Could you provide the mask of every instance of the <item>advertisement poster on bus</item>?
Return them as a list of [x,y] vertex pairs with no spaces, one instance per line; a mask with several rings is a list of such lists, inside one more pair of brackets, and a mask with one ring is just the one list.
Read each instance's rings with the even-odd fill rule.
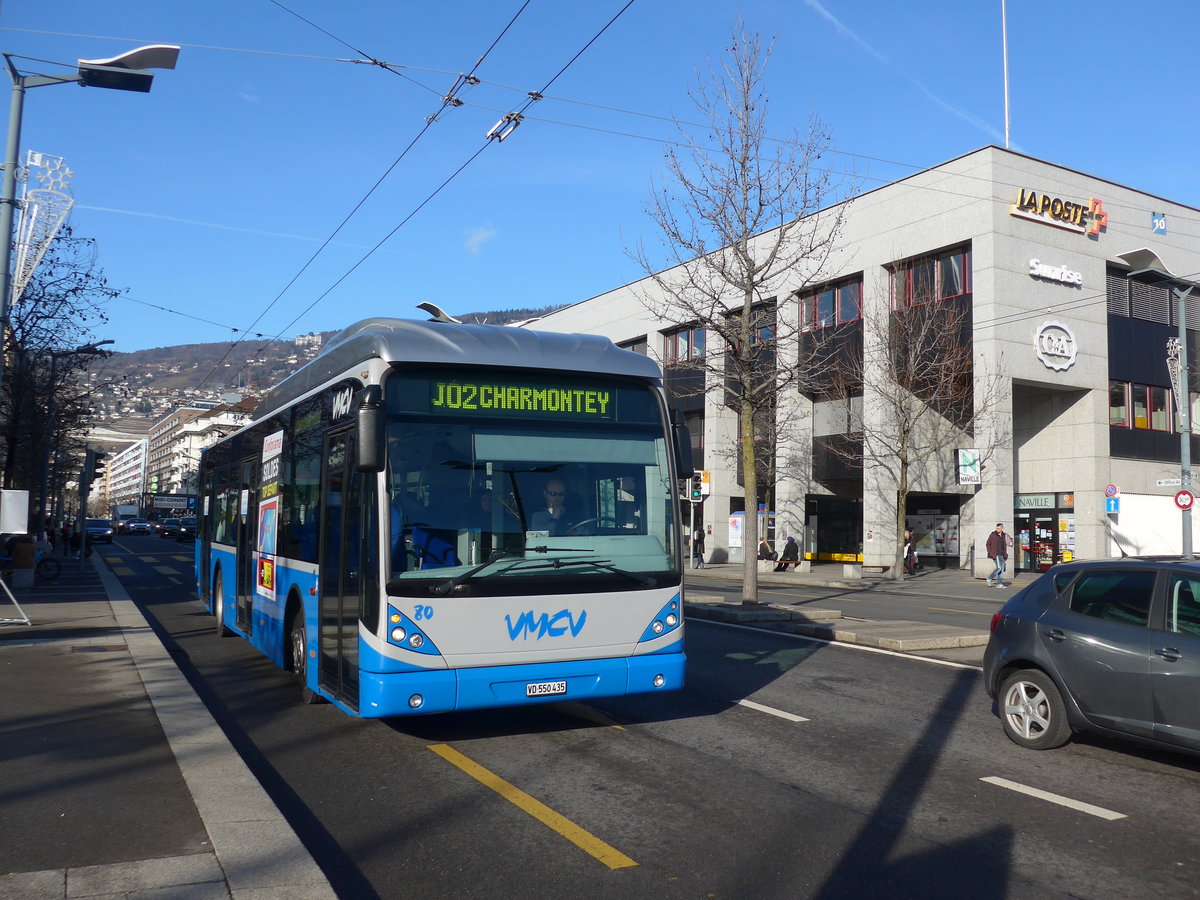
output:
[[270,601],[275,601],[275,559],[277,535],[279,497],[276,495],[260,503],[258,513],[258,549],[256,569],[256,593]]

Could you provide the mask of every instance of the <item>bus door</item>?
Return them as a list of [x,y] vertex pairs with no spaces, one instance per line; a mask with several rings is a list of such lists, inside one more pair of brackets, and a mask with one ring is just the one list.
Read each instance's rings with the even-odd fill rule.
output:
[[325,440],[322,471],[321,545],[318,602],[320,664],[318,681],[323,690],[357,710],[359,694],[359,621],[362,610],[364,539],[362,528],[363,514],[363,476],[355,470],[357,431],[348,430],[328,435]]
[[236,625],[246,636],[251,635],[253,619],[252,611],[253,597],[256,579],[254,554],[257,549],[256,537],[257,531],[257,488],[258,460],[251,459],[242,461],[240,467],[240,490],[237,499],[237,564]]

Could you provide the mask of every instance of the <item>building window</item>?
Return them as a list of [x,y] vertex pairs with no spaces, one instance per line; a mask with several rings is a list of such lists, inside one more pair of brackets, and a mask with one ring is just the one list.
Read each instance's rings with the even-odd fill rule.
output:
[[[1172,402],[1169,388],[1142,384],[1128,384],[1114,381],[1110,383],[1110,426],[1168,432],[1177,431],[1172,422]],[[1197,395],[1193,393],[1193,407]]]
[[672,365],[684,363],[703,357],[705,353],[705,331],[699,325],[674,331],[665,335],[665,365]]
[[913,259],[895,265],[891,270],[890,285],[892,305],[894,309],[908,307],[936,301],[969,296],[971,292],[970,266],[971,250],[961,247],[928,256]]
[[617,343],[618,347],[643,355],[647,355],[648,351],[648,342],[646,336],[641,337]]
[[801,293],[797,297],[800,308],[801,328],[806,331],[821,329],[858,320],[861,316],[862,276],[858,275],[854,278],[832,284],[820,289]]
[[1113,381],[1110,385],[1110,426],[1121,427],[1129,427],[1129,413],[1128,386],[1125,382]]
[[1149,398],[1150,428],[1156,431],[1172,431],[1170,412],[1169,390],[1164,387],[1155,387],[1151,386],[1148,391]]

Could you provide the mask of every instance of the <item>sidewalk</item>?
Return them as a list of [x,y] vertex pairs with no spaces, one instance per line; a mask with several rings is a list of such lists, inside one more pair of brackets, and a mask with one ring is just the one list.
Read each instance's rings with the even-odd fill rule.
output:
[[[828,640],[941,658],[979,666],[989,637],[988,628],[969,628],[893,619],[844,619],[841,611],[819,608],[820,601],[806,597],[794,604],[775,603],[750,606],[725,601],[722,596],[705,592],[705,582],[730,579],[741,582],[742,564],[707,564],[702,568],[685,570],[687,588],[685,607],[688,616],[811,636]],[[998,589],[958,569],[926,570],[897,582],[888,576],[868,575],[861,578],[846,578],[841,565],[817,565],[809,572],[759,572],[759,587],[790,587],[824,588],[833,593],[885,591],[889,593],[916,594],[929,599],[956,600],[997,600]],[[999,595],[1003,599],[1035,577],[1025,573],[1019,582]]]
[[[96,553],[83,573],[69,560],[56,581],[13,593],[32,624],[0,624],[0,836],[0,896],[9,900],[52,900],[56,898],[236,898],[305,900],[335,896],[322,872],[221,731],[116,578]],[[6,595],[0,593],[0,618],[20,618]]]

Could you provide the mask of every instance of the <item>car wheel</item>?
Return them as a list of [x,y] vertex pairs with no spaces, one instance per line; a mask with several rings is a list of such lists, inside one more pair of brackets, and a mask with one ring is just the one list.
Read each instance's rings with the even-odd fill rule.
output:
[[294,615],[290,637],[291,641],[292,671],[299,681],[301,688],[301,701],[306,704],[315,704],[321,702],[322,698],[307,686],[307,674],[308,664],[306,631],[302,611]]
[[1072,733],[1067,719],[1065,705],[1055,684],[1045,673],[1038,670],[1020,670],[1005,676],[999,691],[1000,713],[1006,735],[1019,746],[1036,750],[1053,749],[1066,743]]
[[216,621],[216,634],[219,638],[228,636],[231,633],[224,623],[224,609],[225,605],[223,589],[223,575],[219,573],[215,578],[212,590],[213,606],[213,611]]

